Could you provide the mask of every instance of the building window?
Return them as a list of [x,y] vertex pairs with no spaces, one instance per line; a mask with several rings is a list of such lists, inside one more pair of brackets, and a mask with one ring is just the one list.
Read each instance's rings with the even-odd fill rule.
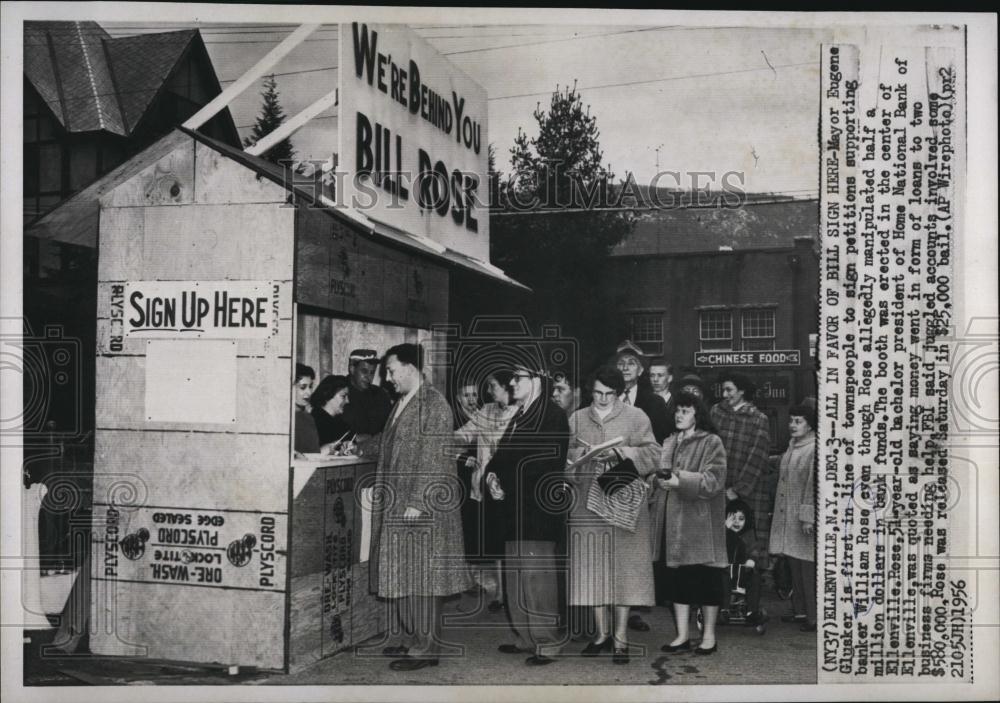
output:
[[663,322],[662,313],[633,313],[631,317],[631,333],[630,337],[642,350],[646,355],[658,355],[662,354],[663,336]]
[[728,310],[702,310],[699,321],[701,350],[733,350],[733,327],[732,312]]
[[765,350],[775,350],[775,311],[771,309],[752,309],[742,311],[741,335],[743,351]]
[[23,191],[24,221],[28,222],[51,208],[65,197],[63,166],[64,155],[62,144],[58,141],[54,119],[45,113],[29,90],[24,97],[23,171]]

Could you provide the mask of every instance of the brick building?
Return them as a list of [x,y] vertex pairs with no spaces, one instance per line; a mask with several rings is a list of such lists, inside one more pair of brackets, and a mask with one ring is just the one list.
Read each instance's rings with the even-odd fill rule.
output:
[[675,380],[684,369],[694,370],[708,381],[717,399],[721,394],[715,379],[724,370],[745,372],[760,386],[756,403],[771,419],[772,448],[779,449],[787,442],[787,406],[816,393],[815,341],[818,328],[818,200],[780,200],[747,203],[738,209],[693,207],[649,213],[640,218],[633,234],[613,251],[611,259],[613,296],[623,321],[623,334],[638,343],[647,354],[664,356],[675,368]]

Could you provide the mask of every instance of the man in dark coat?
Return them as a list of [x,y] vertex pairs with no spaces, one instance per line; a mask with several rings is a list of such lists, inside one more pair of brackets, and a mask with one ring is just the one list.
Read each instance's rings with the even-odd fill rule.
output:
[[[623,403],[632,405],[642,410],[649,418],[656,441],[661,444],[673,428],[673,420],[668,414],[666,402],[648,385],[639,382],[645,370],[646,356],[631,340],[625,340],[616,349],[616,366],[625,378],[626,387],[620,398]],[[655,492],[650,493],[650,508],[655,526],[661,515],[660,503],[665,503],[665,492]],[[628,621],[629,628],[641,632],[649,631],[650,627],[641,617],[637,608],[633,608]],[[648,612],[649,608],[643,607],[642,612]],[[661,577],[658,584],[663,582]],[[660,585],[661,592],[664,587]]]
[[503,530],[505,543],[504,575],[506,612],[516,643],[499,645],[502,653],[531,653],[526,663],[534,666],[552,663],[561,648],[557,559],[565,554],[565,503],[559,499],[568,446],[569,428],[566,413],[548,398],[538,369],[515,368],[512,381],[513,400],[519,407],[501,438],[485,473],[487,490],[486,500],[487,522],[491,529]]

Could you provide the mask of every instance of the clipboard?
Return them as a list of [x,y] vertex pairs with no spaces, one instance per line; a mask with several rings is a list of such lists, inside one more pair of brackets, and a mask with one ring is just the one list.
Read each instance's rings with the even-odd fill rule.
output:
[[589,445],[589,449],[585,454],[566,466],[566,471],[568,472],[576,470],[578,466],[582,465],[591,460],[597,455],[607,449],[622,445],[624,442],[624,438],[619,436],[597,445]]

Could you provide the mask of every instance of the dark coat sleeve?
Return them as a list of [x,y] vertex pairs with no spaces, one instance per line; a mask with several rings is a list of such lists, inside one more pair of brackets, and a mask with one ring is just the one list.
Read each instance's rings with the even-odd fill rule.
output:
[[637,395],[636,406],[645,412],[650,421],[655,439],[658,444],[662,444],[665,438],[671,433],[672,423],[668,414],[667,405],[663,398],[651,391],[645,390]]
[[565,413],[547,399],[543,399],[545,406],[537,423],[527,422],[502,439],[485,472],[496,473],[506,496],[503,501],[495,501],[487,494],[487,511],[491,514],[490,525],[503,525],[506,539],[520,539],[560,541],[564,528],[564,514],[560,509],[560,501],[556,496],[563,478],[569,440],[569,426]]

